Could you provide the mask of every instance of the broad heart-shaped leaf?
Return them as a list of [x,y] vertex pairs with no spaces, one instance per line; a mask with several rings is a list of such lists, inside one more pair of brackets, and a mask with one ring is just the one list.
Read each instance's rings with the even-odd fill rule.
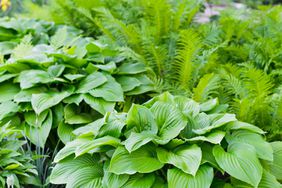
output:
[[7,102],[0,103],[0,121],[6,117],[10,116],[14,114],[18,111],[19,108],[17,104],[12,101],[5,101]]
[[188,116],[194,117],[200,113],[200,105],[198,103],[191,99],[189,99],[186,97],[181,96],[178,96],[174,97],[174,100],[178,107],[182,112],[184,115],[190,117]]
[[109,102],[105,100],[102,98],[100,98],[94,97],[89,94],[84,94],[83,97],[85,102],[92,108],[98,112],[104,115],[107,113],[105,112],[111,112],[113,111],[115,106],[115,102]]
[[103,118],[101,118],[92,122],[73,131],[73,132],[77,137],[92,136],[96,137],[99,133],[100,128],[105,124],[105,117]]
[[103,182],[102,180],[103,187],[112,188],[119,188],[123,186],[128,180],[130,176],[126,174],[118,175],[109,172],[109,161],[106,161],[104,165],[104,171]]
[[124,92],[127,92],[132,90],[137,87],[141,85],[140,81],[137,79],[131,76],[121,76],[115,79],[117,80],[117,81],[121,86]]
[[263,169],[257,157],[255,148],[252,146],[247,144],[239,143],[235,143],[228,146],[228,150],[226,153],[224,150],[221,146],[218,145],[214,146],[213,150],[213,154],[219,166],[229,174],[234,177],[251,185],[257,187],[261,179],[263,171]]
[[51,91],[46,93],[37,94],[33,94],[32,96],[31,103],[34,110],[37,114],[39,114],[45,110],[54,106],[61,102],[63,99],[71,95],[73,91],[73,88],[68,89],[68,90],[60,92]]
[[67,184],[66,187],[69,188],[75,188],[80,187],[89,188],[98,187],[102,187],[103,170],[102,166],[98,163],[99,159],[97,156],[92,156],[87,154],[76,158],[74,158],[71,156],[61,161],[54,167],[50,176],[50,182],[54,184]]
[[282,181],[282,142],[280,141],[275,141],[277,142],[272,142],[271,144],[273,151],[273,162],[268,162],[269,166],[268,168],[272,175],[273,174],[278,180]]
[[127,127],[128,129],[132,129],[132,128],[137,132],[148,132],[152,134],[157,134],[158,130],[158,127],[155,121],[154,117],[152,113],[149,109],[144,106],[133,104],[130,109],[128,113],[126,123],[127,121]]
[[238,121],[234,121],[234,122],[229,123],[227,127],[227,129],[234,130],[243,130],[241,129],[250,131],[260,134],[265,134],[266,132],[256,126],[253,125],[248,123]]
[[110,172],[117,174],[133,174],[137,172],[142,173],[149,173],[157,170],[162,168],[164,164],[161,163],[155,156],[156,156],[155,147],[152,145],[146,145],[131,153],[130,153],[123,147],[118,147],[115,151],[113,155],[110,164],[110,168],[109,166]]
[[51,130],[53,119],[52,115],[52,111],[50,110],[48,110],[48,114],[44,122],[43,121],[41,126],[35,127],[31,125],[25,124],[24,126],[24,130],[25,134],[29,139],[32,143],[43,148]]
[[123,188],[152,188],[153,185],[156,179],[156,176],[154,174],[150,173],[151,174],[139,174],[131,175],[129,179],[124,186],[121,187]]
[[209,188],[212,182],[214,174],[213,173],[213,168],[205,165],[202,165],[197,172],[195,176],[193,176],[189,174],[187,174],[180,170],[176,168],[169,169],[168,172],[167,178],[168,180],[168,188]]
[[222,114],[224,115],[219,114],[217,118],[213,120],[212,124],[209,126],[207,126],[203,128],[197,129],[193,129],[193,132],[199,135],[201,135],[211,131],[213,129],[218,128],[226,124],[237,120],[234,114]]
[[131,74],[136,74],[141,73],[146,71],[146,68],[144,64],[140,63],[124,63],[119,67],[118,68],[118,74],[128,74],[126,75]]
[[180,132],[184,129],[187,124],[187,120],[180,110],[178,109],[173,105],[168,103],[160,102],[156,102],[150,109],[154,115],[156,121],[159,128],[158,134],[159,138],[154,140],[158,143],[161,144],[165,144],[169,142],[172,139],[179,135]]
[[115,80],[112,76],[105,74],[106,78],[107,76],[108,81],[104,84],[99,87],[93,89],[89,91],[89,95],[90,94],[94,97],[100,97],[106,100],[106,101],[115,102],[120,102],[124,101],[123,95],[123,91],[121,85],[115,81]]
[[75,138],[74,134],[71,132],[75,129],[71,126],[66,124],[62,121],[61,122],[58,126],[57,131],[58,136],[63,143],[65,144],[71,141]]
[[138,86],[132,90],[131,90],[127,92],[126,91],[126,95],[130,96],[131,95],[139,95],[150,91],[154,91],[155,89],[154,83],[145,75],[141,74],[140,75],[136,75],[134,78],[138,79],[138,82],[142,83],[140,84],[142,85]]
[[69,104],[65,106],[64,111],[64,115],[65,123],[72,124],[84,124],[92,122],[94,120],[92,116],[90,114],[84,113],[80,113],[78,112],[79,106],[78,106],[74,104]]
[[43,84],[48,83],[53,81],[53,78],[46,72],[42,70],[25,70],[27,71],[22,71],[19,76],[20,86],[23,90],[24,89],[30,88],[37,84]]
[[111,146],[116,147],[120,145],[120,140],[116,138],[109,136],[106,136],[99,138],[86,142],[83,143],[76,148],[75,153],[76,157],[84,154],[88,152],[91,153],[93,153],[99,151],[100,147],[105,146]]
[[62,74],[65,69],[65,66],[63,65],[53,65],[49,67],[48,70],[48,74],[52,77],[58,77]]
[[24,117],[26,122],[31,126],[36,127],[40,127],[46,119],[47,115],[48,117],[49,111],[50,110],[45,110],[47,111],[44,111],[40,114],[38,115],[36,114],[32,111],[31,111],[24,113]]
[[180,169],[184,172],[191,175],[195,176],[198,169],[199,168],[202,156],[202,152],[200,147],[196,145],[191,145],[193,146],[180,146],[175,149],[172,151],[168,151],[162,148],[157,148],[157,155],[159,160],[163,163],[171,164]]
[[258,187],[261,188],[281,188],[282,186],[282,184],[281,184],[277,181],[275,176],[268,172],[269,171],[264,170],[263,173],[262,178],[260,182]]
[[94,88],[98,87],[102,85],[107,82],[107,77],[102,74],[103,73],[98,72],[94,72],[86,77],[87,78],[82,79],[80,83],[79,84],[78,88],[76,92],[79,93],[86,93]]
[[11,82],[2,82],[4,83],[0,83],[0,102],[3,102],[8,101],[13,99],[16,94],[20,91],[20,88],[17,86],[18,85]]
[[133,132],[132,131],[130,135],[124,142],[125,148],[130,152],[137,150],[137,149],[151,141],[155,138],[155,135],[149,132],[144,132],[146,131],[139,133]]
[[189,142],[193,142],[204,141],[209,142],[215,144],[220,144],[220,143],[225,136],[225,132],[221,131],[215,131],[205,136],[200,136],[194,137],[190,139],[185,139],[185,141]]
[[231,135],[227,135],[226,137],[227,141],[229,144],[238,142],[240,143],[244,143],[252,145],[256,150],[256,152],[259,158],[270,161],[273,161],[273,151],[271,145],[263,139],[261,135],[248,131],[244,130],[234,131]]
[[27,89],[22,90],[14,96],[14,101],[18,103],[23,102],[31,102],[32,94],[36,94],[43,93],[47,91],[47,88],[40,86],[42,87],[35,87]]

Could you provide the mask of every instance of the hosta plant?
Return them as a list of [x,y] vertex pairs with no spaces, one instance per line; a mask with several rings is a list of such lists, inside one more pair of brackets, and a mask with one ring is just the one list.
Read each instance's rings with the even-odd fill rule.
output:
[[31,184],[36,184],[37,180],[35,177],[37,176],[37,172],[35,167],[32,163],[33,161],[32,156],[28,152],[24,151],[24,147],[26,143],[26,139],[23,139],[23,134],[19,130],[10,127],[10,122],[2,124],[1,122],[0,133],[0,187],[6,187],[11,188],[9,187],[19,188],[24,185]]
[[227,108],[223,105],[219,105],[217,99],[212,99],[204,103],[200,104],[188,98],[164,93],[141,105],[136,104],[132,105],[128,113],[118,113],[114,111],[106,113],[105,116],[73,131],[75,139],[67,144],[56,156],[54,162],[57,163],[52,172],[50,179],[53,184],[66,184],[66,188],[76,188],[80,187],[89,188],[99,187],[112,188],[123,187],[121,188],[137,187],[148,188],[153,187],[157,188],[166,187],[172,188],[179,187],[190,187],[197,188],[242,186],[247,187],[281,187],[281,150],[282,142],[267,143],[264,139],[264,131],[251,124],[238,121],[234,115],[223,112]]

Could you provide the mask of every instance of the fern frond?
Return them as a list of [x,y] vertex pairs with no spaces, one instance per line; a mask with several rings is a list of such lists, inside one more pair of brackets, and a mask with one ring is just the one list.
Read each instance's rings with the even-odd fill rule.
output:
[[172,75],[174,80],[179,83],[179,85],[183,88],[188,90],[190,89],[194,79],[193,76],[194,65],[193,60],[194,60],[197,53],[201,47],[201,40],[198,34],[194,31],[190,29],[189,30],[185,30],[181,31],[180,36],[178,42],[178,47],[176,53],[177,54],[175,60],[172,65]]
[[220,82],[220,77],[217,75],[213,73],[210,74],[207,74],[202,77],[199,82],[196,88],[193,89],[193,94],[194,92],[193,98],[194,100],[199,102],[203,102],[209,99],[213,94],[217,94],[217,90],[220,86],[219,80]]

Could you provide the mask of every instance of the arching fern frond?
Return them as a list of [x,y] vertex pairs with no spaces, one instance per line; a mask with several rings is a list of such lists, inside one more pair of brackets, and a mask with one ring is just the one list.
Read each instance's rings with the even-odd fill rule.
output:
[[197,54],[201,47],[201,39],[198,34],[194,30],[190,29],[188,30],[184,30],[180,32],[180,36],[178,41],[178,45],[176,53],[176,56],[175,60],[172,65],[172,77],[175,81],[179,83],[180,87],[181,87],[188,90],[191,89],[192,84],[194,79],[193,74],[194,67],[196,66],[193,62]]

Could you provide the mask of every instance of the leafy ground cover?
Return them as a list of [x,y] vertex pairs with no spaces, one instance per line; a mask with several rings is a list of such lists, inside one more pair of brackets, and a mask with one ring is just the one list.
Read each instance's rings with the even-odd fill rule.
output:
[[18,18],[0,18],[0,130],[0,187],[105,187],[128,187],[156,188],[193,187],[197,188],[212,187],[281,187],[282,111],[281,76],[281,7],[259,6],[250,3],[242,10],[226,9],[207,23],[201,24],[194,22],[195,15],[204,10],[204,1],[176,0],[158,0],[154,1],[140,0],[98,0],[92,1],[70,0],[48,1],[23,1]]

